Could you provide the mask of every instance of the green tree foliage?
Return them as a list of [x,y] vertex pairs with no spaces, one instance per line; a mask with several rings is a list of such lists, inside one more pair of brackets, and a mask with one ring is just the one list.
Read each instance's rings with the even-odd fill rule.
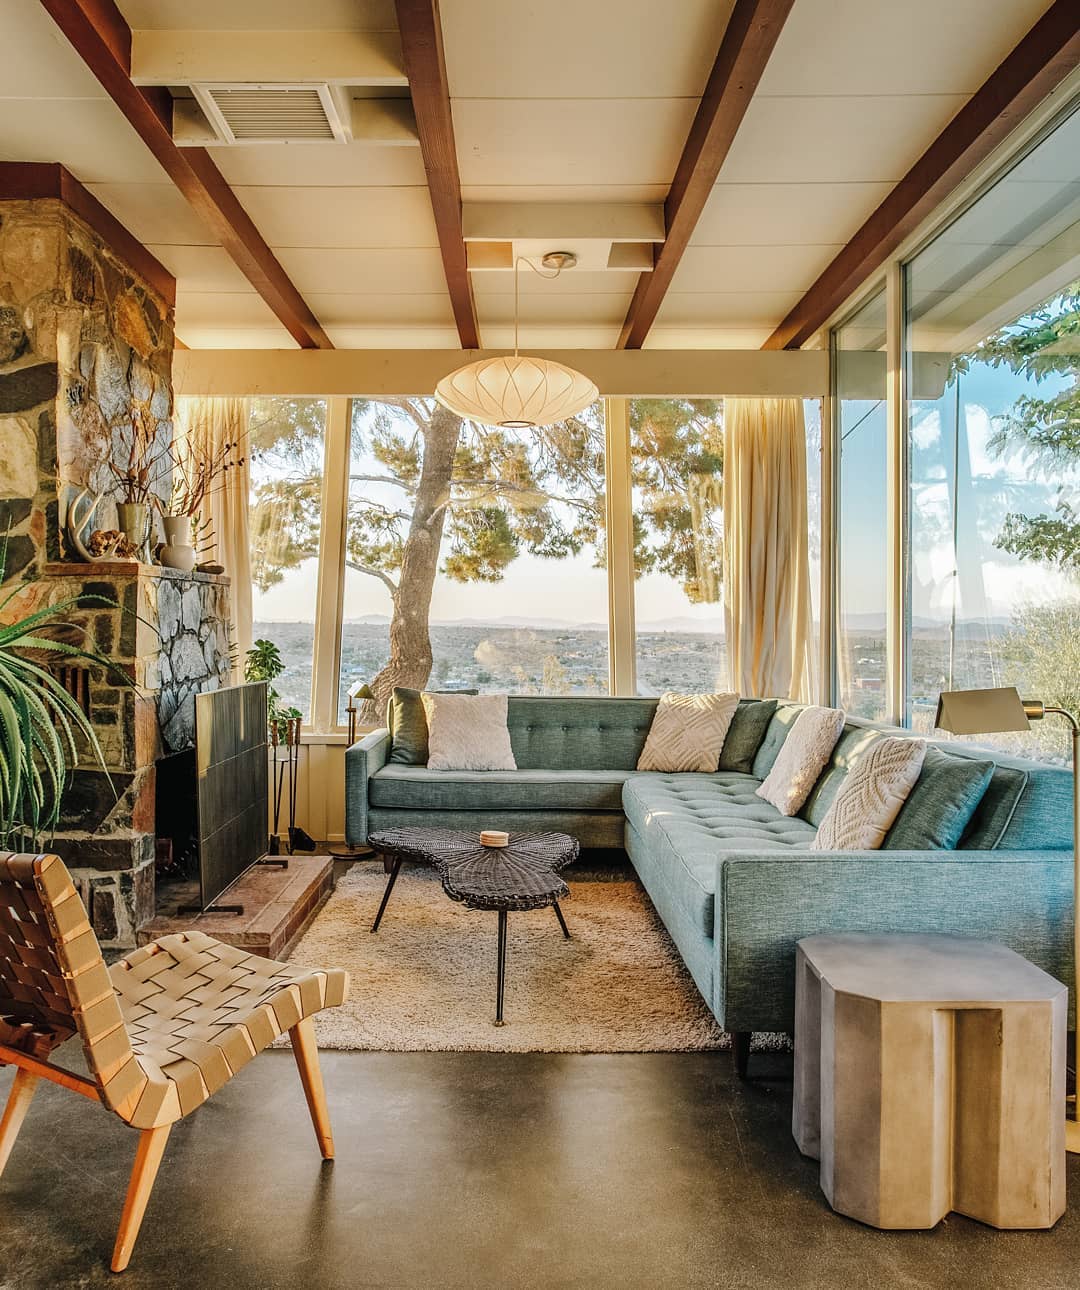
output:
[[1059,486],[1054,516],[1030,516],[1011,511],[1006,517],[995,544],[1020,558],[1053,565],[1080,576],[1080,503],[1075,486],[1061,478],[1080,467],[1080,280],[1038,309],[989,337],[965,361],[980,361],[994,367],[1003,367],[1038,384],[1052,377],[1067,378],[1063,387],[1045,397],[1023,394],[1004,417],[996,421],[990,448],[999,453],[1021,448],[1032,469]]
[[[435,571],[457,582],[498,582],[522,553],[558,561],[593,547],[599,566],[605,563],[605,429],[599,406],[555,425],[524,432],[482,426],[453,417],[430,399],[354,401],[346,550],[347,567],[381,581],[394,599],[390,664],[372,683],[381,701],[392,684],[426,684],[431,668],[428,614]],[[723,464],[721,408],[716,401],[638,400],[632,405],[632,457],[639,497],[635,504],[636,572],[662,572],[680,581],[692,601],[716,601],[721,583],[721,535],[713,514],[719,506]],[[323,465],[323,406],[316,400],[255,400],[250,437],[255,481],[251,526],[254,580],[262,590],[281,580],[284,572],[317,553]]]

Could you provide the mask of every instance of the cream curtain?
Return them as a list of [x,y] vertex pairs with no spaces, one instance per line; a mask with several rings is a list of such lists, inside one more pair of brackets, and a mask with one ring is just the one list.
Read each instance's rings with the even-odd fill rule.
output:
[[805,424],[801,399],[764,398],[760,399],[724,399],[724,518],[725,617],[732,686],[745,696],[793,698],[809,702],[812,696],[811,597],[809,571]]
[[215,486],[208,503],[208,513],[204,516],[211,533],[210,551],[200,550],[199,560],[212,559],[221,564],[230,578],[231,634],[239,670],[252,639],[252,591],[249,528],[249,454],[247,448],[248,402],[238,398],[191,398],[178,400],[176,424],[177,453],[198,453],[211,456],[229,442],[239,442],[243,464],[229,470]]

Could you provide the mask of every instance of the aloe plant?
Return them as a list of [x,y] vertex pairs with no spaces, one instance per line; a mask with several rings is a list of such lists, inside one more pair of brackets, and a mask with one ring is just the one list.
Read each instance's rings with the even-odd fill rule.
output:
[[[3,624],[4,611],[25,584],[18,584],[0,600],[0,849],[17,844],[36,850],[57,825],[63,795],[79,762],[77,736],[81,734],[108,778],[103,753],[91,723],[77,702],[32,655],[44,651],[74,662],[97,665],[118,676],[123,676],[110,660],[95,652],[48,636],[49,630],[60,626],[66,612],[91,603],[114,607],[114,603],[102,597],[71,597],[40,608],[19,621]],[[5,575],[7,539],[0,546],[0,585]],[[62,624],[70,631],[70,621]]]

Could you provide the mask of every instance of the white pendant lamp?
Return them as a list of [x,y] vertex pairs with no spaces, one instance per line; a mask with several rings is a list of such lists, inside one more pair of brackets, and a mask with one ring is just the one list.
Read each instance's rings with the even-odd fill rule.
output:
[[[487,425],[525,429],[549,425],[577,414],[597,400],[599,393],[595,384],[580,372],[552,360],[518,354],[518,264],[523,261],[539,273],[526,257],[519,257],[515,263],[514,355],[485,359],[467,365],[448,374],[436,386],[435,399],[457,416]],[[577,258],[570,253],[556,252],[544,257],[543,264],[558,271],[573,266]]]

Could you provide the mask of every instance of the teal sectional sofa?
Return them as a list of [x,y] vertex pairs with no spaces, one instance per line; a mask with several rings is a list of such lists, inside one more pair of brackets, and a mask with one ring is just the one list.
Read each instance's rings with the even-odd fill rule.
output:
[[[399,825],[565,831],[589,848],[623,847],[707,1004],[723,1027],[736,1035],[736,1058],[744,1068],[750,1032],[793,1030],[795,945],[800,937],[827,931],[946,931],[1002,941],[1060,979],[1072,983],[1072,783],[1064,768],[999,756],[954,743],[940,744],[880,852],[809,851],[817,826],[844,778],[871,742],[893,731],[850,719],[831,759],[799,816],[785,817],[756,794],[801,708],[793,703],[741,702],[720,761],[714,774],[641,773],[634,770],[657,704],[653,698],[510,697],[507,718],[518,771],[440,772],[393,758],[392,731],[375,730],[346,752],[347,840],[362,844],[370,831]],[[966,780],[968,799],[960,817],[942,818],[950,777]],[[399,743],[397,758],[419,755]]]

